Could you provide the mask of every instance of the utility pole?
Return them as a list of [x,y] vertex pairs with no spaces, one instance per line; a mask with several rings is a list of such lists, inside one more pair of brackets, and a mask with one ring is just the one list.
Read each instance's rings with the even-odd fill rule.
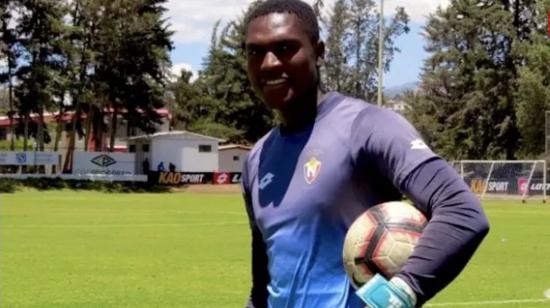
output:
[[383,72],[384,54],[383,56],[384,48],[384,5],[383,0],[380,0],[380,8],[379,39],[378,62],[378,100],[378,106],[382,106],[383,96]]

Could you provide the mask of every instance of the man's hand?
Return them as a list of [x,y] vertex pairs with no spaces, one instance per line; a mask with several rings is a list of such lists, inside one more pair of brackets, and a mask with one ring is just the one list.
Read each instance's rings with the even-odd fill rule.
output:
[[394,278],[389,281],[382,276],[377,274],[372,278],[366,284],[356,291],[356,294],[366,303],[368,308],[411,308],[415,307],[416,301],[416,295],[408,285],[404,281],[399,278]]

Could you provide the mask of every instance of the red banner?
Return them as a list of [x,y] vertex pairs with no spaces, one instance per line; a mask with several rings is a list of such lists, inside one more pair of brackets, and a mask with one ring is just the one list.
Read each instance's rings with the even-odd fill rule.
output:
[[231,178],[230,173],[223,172],[221,173],[214,173],[213,176],[213,184],[230,184],[231,182]]
[[517,183],[518,189],[518,193],[521,195],[523,195],[527,193],[529,188],[528,185],[528,179],[524,177],[520,177],[519,179],[518,177],[518,185]]

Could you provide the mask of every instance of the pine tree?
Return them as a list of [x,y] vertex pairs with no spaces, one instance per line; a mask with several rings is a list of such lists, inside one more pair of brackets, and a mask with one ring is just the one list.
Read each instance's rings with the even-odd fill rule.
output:
[[515,94],[516,102],[516,111],[518,124],[521,135],[521,147],[518,155],[525,158],[538,158],[545,150],[546,135],[545,126],[545,111],[550,110],[550,40],[548,36],[548,25],[547,14],[550,10],[550,0],[538,1],[537,6],[532,11],[532,17],[531,22],[534,26],[530,28],[530,38],[518,45],[517,53],[522,55],[524,65],[519,69],[518,84],[517,90]]
[[0,24],[1,28],[0,45],[0,59],[5,61],[7,65],[6,72],[0,73],[0,84],[7,84],[8,98],[9,112],[8,110],[10,137],[10,150],[14,152],[15,146],[15,136],[14,117],[15,113],[13,92],[14,94],[14,80],[16,73],[17,65],[17,61],[20,56],[19,47],[19,40],[15,29],[9,25],[15,22],[14,11],[15,13],[15,5],[14,1],[2,1],[0,4]]
[[349,11],[347,7],[346,0],[337,0],[334,4],[330,18],[328,28],[328,36],[326,42],[326,53],[323,69],[324,86],[332,90],[342,92],[348,92],[351,90],[347,87],[350,83],[349,78],[349,74],[346,73],[349,69],[347,62],[347,56],[342,42],[346,42],[349,35],[350,34],[346,31],[348,26],[348,15]]
[[246,71],[247,63],[243,48],[243,43],[245,39],[244,16],[226,25],[218,36],[214,35],[208,56],[205,60],[205,67],[197,83],[203,88],[202,92],[210,97],[209,103],[214,104],[211,116],[212,122],[221,124],[227,128],[231,128],[236,135],[230,136],[229,141],[254,143],[273,126],[273,114],[261,101],[254,92],[248,78]]
[[[98,34],[100,38],[98,45],[97,64],[95,76],[102,84],[99,89],[103,94],[105,100],[100,108],[100,115],[104,108],[109,108],[112,112],[110,124],[110,136],[109,149],[113,150],[118,117],[124,109],[123,116],[129,127],[137,127],[148,133],[155,131],[155,124],[160,122],[156,109],[164,106],[164,92],[168,70],[170,62],[168,53],[172,48],[170,37],[172,33],[167,28],[166,21],[162,19],[162,13],[166,10],[162,5],[166,0],[122,0],[108,1],[103,2],[105,13],[98,26]],[[97,146],[102,147],[101,140],[102,128],[96,128],[98,136],[96,140]]]
[[36,138],[38,150],[44,150],[44,144],[49,142],[50,138],[44,124],[44,112],[51,109],[55,88],[55,81],[58,77],[64,56],[62,48],[65,30],[63,18],[66,12],[66,7],[61,0],[30,0],[21,2],[21,15],[17,30],[23,51],[23,63],[18,70],[18,78],[21,82],[16,92],[19,103],[19,111],[25,118],[25,143],[24,147],[26,150],[29,131],[29,116],[31,112],[38,113],[39,119],[36,123],[36,132],[31,132]]
[[467,0],[453,0],[447,9],[439,9],[429,19],[425,29],[428,42],[426,49],[431,55],[425,63],[422,74],[421,99],[409,101],[414,112],[431,118],[432,128],[437,132],[430,141],[437,150],[449,159],[514,159],[517,148],[518,133],[514,110],[515,57],[511,49],[516,38],[516,32],[512,25],[512,15],[502,3]]
[[[378,32],[380,21],[379,15],[376,11],[374,2],[370,0],[340,0],[335,3],[331,14],[329,18],[327,43],[327,57],[325,63],[325,82],[328,89],[341,91],[356,97],[373,100],[377,92],[378,86]],[[388,71],[395,52],[400,52],[395,46],[395,38],[409,31],[408,24],[409,19],[403,8],[398,7],[394,15],[389,21],[385,21],[384,42],[384,70]]]

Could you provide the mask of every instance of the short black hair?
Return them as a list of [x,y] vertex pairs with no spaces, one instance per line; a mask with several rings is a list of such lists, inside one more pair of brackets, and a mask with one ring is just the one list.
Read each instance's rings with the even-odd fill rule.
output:
[[309,4],[299,0],[266,0],[257,4],[250,10],[245,19],[245,34],[248,30],[248,26],[253,19],[273,13],[294,13],[303,23],[303,27],[306,32],[313,43],[317,43],[320,39],[319,26],[314,10]]

